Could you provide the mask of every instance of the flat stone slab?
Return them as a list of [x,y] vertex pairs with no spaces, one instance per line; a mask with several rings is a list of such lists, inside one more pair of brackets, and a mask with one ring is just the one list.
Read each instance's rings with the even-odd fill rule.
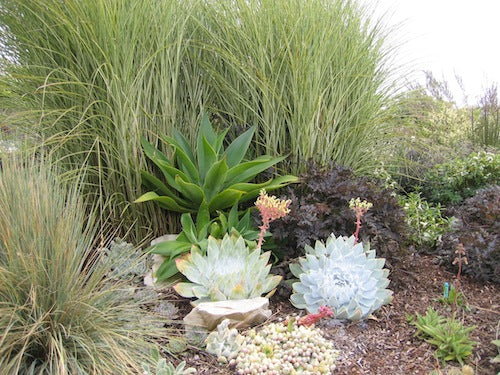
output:
[[271,310],[268,309],[269,303],[268,298],[260,297],[251,299],[208,302],[204,302],[199,304],[183,319],[186,326],[196,327],[210,331],[215,330],[224,319],[228,319],[230,328],[242,329],[254,326],[260,324],[268,319],[271,315]]

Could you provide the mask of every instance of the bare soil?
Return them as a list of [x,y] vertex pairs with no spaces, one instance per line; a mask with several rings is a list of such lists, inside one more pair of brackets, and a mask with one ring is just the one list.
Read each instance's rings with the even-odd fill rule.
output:
[[[431,306],[445,316],[451,316],[451,307],[437,300],[442,296],[444,282],[456,283],[456,276],[433,262],[436,257],[425,255],[411,255],[400,262],[392,273],[392,277],[397,281],[391,287],[394,291],[394,298],[391,304],[384,306],[376,312],[374,318],[360,322],[341,325],[333,325],[326,322],[320,323],[324,336],[330,339],[340,354],[335,374],[427,374],[436,369],[445,375],[455,368],[460,368],[459,363],[449,362],[445,368],[434,356],[434,347],[415,336],[415,327],[407,322],[406,315],[423,314]],[[497,374],[500,370],[500,366],[489,361],[498,354],[496,347],[491,343],[500,333],[500,285],[476,281],[462,276],[458,288],[465,296],[469,311],[459,307],[456,312],[466,326],[476,326],[471,335],[472,340],[479,342],[467,362],[474,370],[474,374]],[[214,357],[197,348],[191,348],[177,357],[177,361],[184,360],[200,374],[217,374],[226,375],[235,373],[230,367],[219,365]],[[303,315],[304,312],[293,308],[286,298],[276,295],[271,298],[272,321],[294,315]],[[176,301],[181,308],[181,316],[190,310],[188,301],[180,299]]]

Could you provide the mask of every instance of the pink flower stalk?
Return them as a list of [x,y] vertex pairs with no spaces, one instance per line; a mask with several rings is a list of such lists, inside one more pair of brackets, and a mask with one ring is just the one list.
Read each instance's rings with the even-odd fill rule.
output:
[[355,199],[354,198],[350,200],[349,205],[349,207],[355,211],[356,219],[356,229],[354,234],[355,240],[355,245],[358,241],[359,235],[359,231],[361,227],[361,219],[364,214],[373,206],[373,204],[366,201],[367,200],[361,201],[359,197]]
[[297,325],[302,325],[309,326],[316,323],[316,322],[325,317],[333,317],[334,313],[333,312],[329,306],[321,306],[318,313],[314,314],[309,314],[301,318],[297,321]]
[[261,215],[263,224],[259,227],[260,229],[259,238],[257,246],[259,248],[261,248],[263,242],[263,238],[265,234],[268,229],[271,222],[275,220],[283,217],[287,215],[290,211],[289,206],[292,202],[289,200],[281,200],[273,196],[268,196],[264,189],[260,190],[260,195],[255,203]]

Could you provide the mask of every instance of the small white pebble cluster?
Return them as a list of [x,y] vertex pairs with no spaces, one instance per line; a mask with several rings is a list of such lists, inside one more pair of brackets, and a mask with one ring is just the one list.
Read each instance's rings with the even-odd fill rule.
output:
[[245,338],[236,359],[231,360],[230,364],[236,367],[236,374],[241,375],[251,374],[278,375],[301,374],[305,375],[332,374],[339,351],[334,350],[331,342],[322,337],[320,330],[311,326],[298,326],[292,323],[290,331],[287,325],[280,323],[271,323],[258,332],[251,330]]

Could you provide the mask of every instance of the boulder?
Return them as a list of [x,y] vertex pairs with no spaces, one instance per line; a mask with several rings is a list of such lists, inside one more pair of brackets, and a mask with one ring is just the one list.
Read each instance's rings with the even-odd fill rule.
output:
[[224,319],[228,319],[230,328],[242,329],[257,325],[268,319],[271,315],[271,310],[268,309],[269,303],[268,298],[260,297],[251,299],[208,302],[199,303],[183,320],[187,330],[196,328],[209,331],[214,330]]

